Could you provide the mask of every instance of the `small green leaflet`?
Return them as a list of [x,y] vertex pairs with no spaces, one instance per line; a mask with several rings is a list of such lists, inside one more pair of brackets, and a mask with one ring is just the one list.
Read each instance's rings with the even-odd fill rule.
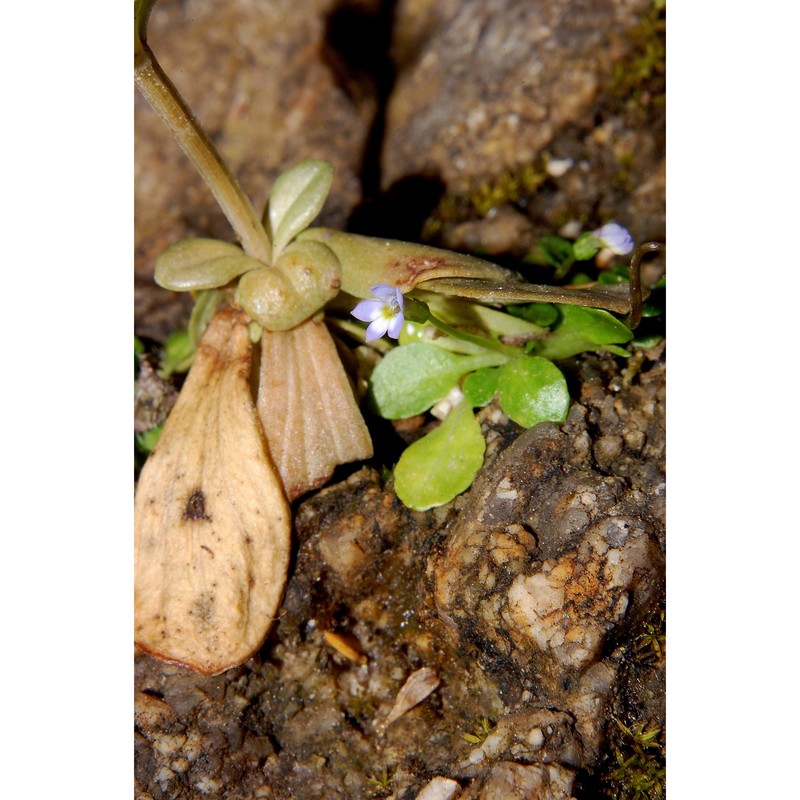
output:
[[565,305],[558,305],[562,320],[555,326],[551,336],[538,342],[535,348],[535,354],[551,360],[564,359],[582,352],[605,349],[618,354],[629,355],[618,347],[608,346],[630,341],[633,337],[632,331],[608,312],[593,308]]
[[265,222],[268,226],[273,246],[273,261],[292,239],[309,225],[322,209],[333,179],[333,166],[325,160],[310,159],[301,162],[279,176],[275,182],[270,195]]
[[573,245],[574,256],[577,261],[586,261],[594,257],[604,244],[592,233],[583,233],[578,238]]
[[388,419],[402,419],[424,412],[447,395],[463,375],[483,367],[496,366],[505,362],[508,358],[501,354],[488,351],[474,355],[457,355],[428,343],[419,342],[395,348],[385,355],[373,372],[370,381],[369,400],[381,417]]
[[539,326],[545,327],[549,327],[555,323],[559,317],[558,311],[556,305],[549,303],[531,303],[517,306],[510,306],[506,309],[510,315],[527,320]]
[[186,372],[194,359],[196,348],[192,342],[188,331],[184,329],[172,333],[166,340],[158,374],[162,379],[167,379],[177,372]]
[[493,397],[497,389],[500,368],[492,367],[488,367],[477,370],[466,377],[462,386],[462,390],[467,401],[474,407],[482,407],[488,404]]
[[261,262],[246,255],[240,247],[227,242],[203,238],[191,238],[179,241],[169,247],[156,259],[154,279],[158,285],[173,291],[199,291],[223,286],[246,272],[264,266]]
[[545,236],[540,239],[535,248],[526,258],[527,262],[553,267],[556,271],[556,275],[563,277],[575,259],[572,243],[562,237],[554,236]]
[[520,356],[502,367],[498,373],[497,390],[501,407],[510,419],[528,429],[542,421],[550,421],[562,424],[566,419],[569,403],[569,394],[566,382],[562,373],[553,363],[541,357]]
[[163,423],[157,426],[141,433],[135,434],[135,443],[143,454],[150,454],[155,447],[163,429]]
[[472,483],[483,462],[485,443],[479,426],[468,401],[462,401],[450,413],[441,426],[408,447],[401,456],[395,469],[395,490],[399,498],[407,507],[417,510],[424,510],[445,504],[467,489]]

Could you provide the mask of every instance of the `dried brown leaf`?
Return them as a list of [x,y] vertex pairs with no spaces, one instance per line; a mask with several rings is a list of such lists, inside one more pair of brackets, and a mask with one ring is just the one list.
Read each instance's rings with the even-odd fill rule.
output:
[[244,662],[261,646],[281,600],[288,566],[291,523],[290,513],[279,477],[270,460],[250,391],[251,347],[247,332],[247,317],[240,310],[228,309],[215,314],[200,344],[197,355],[178,400],[164,428],[159,443],[142,470],[135,503],[135,642],[147,652],[205,674],[216,674]]
[[436,671],[428,667],[423,667],[413,672],[405,682],[398,693],[393,707],[385,723],[385,727],[387,727],[422,701],[436,689],[440,682]]
[[337,465],[371,457],[373,451],[370,437],[332,338],[322,320],[309,320],[288,331],[276,332],[264,331],[262,337],[261,372],[258,397],[258,410],[271,453],[290,500],[324,484],[330,477]]

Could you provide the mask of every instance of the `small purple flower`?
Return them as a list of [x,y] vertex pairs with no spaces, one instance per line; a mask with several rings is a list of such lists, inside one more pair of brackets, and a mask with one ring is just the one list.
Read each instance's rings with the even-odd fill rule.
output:
[[634,243],[631,235],[627,229],[615,222],[610,222],[593,232],[594,236],[602,242],[603,246],[607,248],[617,255],[626,255],[632,251],[634,247]]
[[377,285],[371,288],[371,292],[377,299],[362,300],[351,312],[354,317],[364,322],[369,322],[366,332],[366,342],[373,341],[388,333],[391,338],[398,339],[404,320],[404,300],[403,295],[399,288],[386,285]]

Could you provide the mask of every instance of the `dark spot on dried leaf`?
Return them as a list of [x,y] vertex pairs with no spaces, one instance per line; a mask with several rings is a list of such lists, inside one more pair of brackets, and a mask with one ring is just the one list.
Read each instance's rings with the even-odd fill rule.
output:
[[210,623],[214,615],[214,595],[203,591],[193,602],[191,611],[189,613],[194,615],[202,622],[206,624]]
[[183,516],[184,520],[206,520],[210,521],[211,517],[206,514],[205,501],[205,495],[201,489],[197,489],[192,494],[187,501]]

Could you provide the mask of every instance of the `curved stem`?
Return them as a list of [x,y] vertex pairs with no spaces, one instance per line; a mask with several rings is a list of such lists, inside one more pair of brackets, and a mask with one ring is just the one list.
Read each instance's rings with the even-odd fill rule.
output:
[[635,249],[631,262],[629,271],[630,291],[630,314],[627,326],[633,329],[639,325],[642,315],[641,261],[644,255],[653,252],[664,252],[664,244],[657,242],[646,242]]
[[233,176],[227,168],[209,138],[159,64],[146,42],[147,20],[155,0],[135,0],[135,42],[134,53],[135,81],[138,89],[171,130],[183,151],[192,162],[210,189],[241,242],[246,254],[267,264],[271,262],[271,246],[269,238],[250,202]]

